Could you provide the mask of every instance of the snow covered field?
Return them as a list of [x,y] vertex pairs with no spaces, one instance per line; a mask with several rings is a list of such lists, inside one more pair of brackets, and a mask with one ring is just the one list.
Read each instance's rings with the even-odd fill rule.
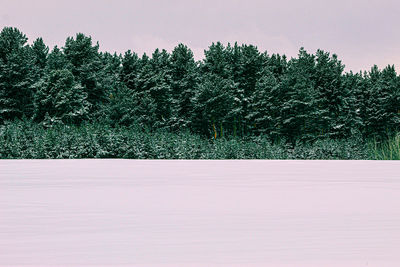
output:
[[28,160],[16,161],[2,160],[0,164],[0,266],[144,266],[148,267],[213,266],[274,266],[341,266],[400,267],[400,162],[390,161],[188,161],[84,160]]

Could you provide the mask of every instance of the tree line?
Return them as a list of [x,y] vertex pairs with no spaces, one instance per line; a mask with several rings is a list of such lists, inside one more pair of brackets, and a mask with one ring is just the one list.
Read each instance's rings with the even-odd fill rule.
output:
[[48,127],[55,124],[78,125],[87,122],[101,122],[112,126],[140,127],[147,130],[164,129],[174,132],[184,130],[210,137],[266,135],[273,141],[283,139],[291,143],[313,141],[325,138],[347,138],[359,133],[365,137],[384,138],[391,137],[399,130],[400,116],[400,79],[392,65],[380,70],[375,64],[369,71],[356,73],[343,71],[345,67],[335,54],[319,50],[312,54],[301,48],[296,58],[288,59],[285,55],[262,53],[254,45],[212,43],[204,53],[204,60],[195,61],[192,51],[181,43],[169,53],[165,50],[156,49],[150,57],[144,53],[141,57],[129,50],[124,55],[99,51],[99,44],[93,42],[90,36],[79,33],[74,37],[67,38],[64,47],[55,46],[51,51],[41,37],[29,44],[26,35],[16,28],[4,27],[0,34],[0,123],[22,119],[28,119]]

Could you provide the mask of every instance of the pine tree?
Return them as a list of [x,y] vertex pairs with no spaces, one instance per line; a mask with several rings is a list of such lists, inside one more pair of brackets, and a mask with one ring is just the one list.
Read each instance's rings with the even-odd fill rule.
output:
[[226,131],[233,132],[234,106],[234,102],[235,100],[233,92],[237,89],[237,85],[230,79],[223,79],[215,74],[207,73],[201,77],[201,81],[198,86],[194,99],[194,104],[193,121],[195,129],[199,132],[207,135],[211,133],[216,138],[219,136],[223,136]]
[[35,59],[32,50],[27,43],[27,39],[25,35],[16,28],[6,27],[0,32],[0,122],[6,120],[12,120],[16,118],[31,117],[33,110],[33,102],[34,90],[32,86],[38,78],[38,72],[35,66]]
[[149,59],[145,53],[140,60],[137,55],[129,50],[127,51],[122,59],[118,85],[114,90],[110,96],[109,104],[106,108],[107,117],[109,120],[111,125],[139,126],[144,129],[152,129],[157,122],[156,113],[156,109],[157,107],[155,101],[150,94],[150,89],[153,85],[152,80],[152,68]]
[[394,66],[388,66],[381,72],[376,65],[371,68],[369,73],[364,76],[367,84],[367,90],[364,91],[365,106],[364,123],[365,127],[364,132],[366,136],[373,136],[379,139],[385,138],[392,135],[398,129],[400,121],[399,116],[399,82]]
[[48,118],[52,121],[61,121],[65,123],[78,123],[87,118],[89,114],[90,104],[87,100],[87,95],[83,90],[79,83],[76,82],[72,73],[68,70],[53,70],[38,83],[38,89],[35,98],[35,109],[34,120],[41,122],[46,118]]
[[[129,126],[135,124],[139,124],[138,119],[139,116],[137,112],[142,103],[138,103],[137,99],[140,98],[141,92],[139,92],[137,87],[138,82],[137,80],[140,67],[140,61],[137,55],[128,50],[123,57],[116,58],[116,54],[112,57],[109,56],[108,63],[104,61],[105,70],[109,64],[109,73],[116,76],[117,80],[113,81],[112,89],[109,94],[108,100],[103,108],[109,121],[112,126],[121,125]],[[139,123],[144,126],[145,122],[143,121]]]
[[119,77],[120,77],[120,81],[124,83],[125,85],[126,86],[132,90],[136,90],[137,86],[137,80],[138,74],[140,70],[140,62],[139,58],[136,53],[135,53],[130,50],[128,50],[122,59],[122,64],[121,71]]
[[117,53],[111,54],[107,52],[103,53],[100,53],[101,64],[102,68],[100,71],[101,75],[99,76],[101,77],[99,83],[100,83],[102,88],[106,90],[105,94],[108,95],[120,80],[120,75],[122,67],[121,64],[121,55],[115,54]]
[[274,54],[270,57],[266,52],[262,54],[263,66],[264,68],[268,68],[274,75],[278,82],[281,81],[282,76],[287,72],[288,64],[287,59],[285,55],[282,56],[278,54]]
[[110,125],[114,127],[117,125],[132,126],[134,125],[139,126],[145,129],[149,129],[153,127],[156,122],[155,112],[156,106],[153,99],[149,96],[147,92],[137,92],[123,85],[121,85],[115,89],[110,98],[108,105],[105,107],[106,111],[105,113]]
[[[144,115],[149,117],[147,124],[152,128],[168,128],[171,111],[172,100],[171,97],[170,76],[168,71],[169,57],[168,53],[164,50],[160,53],[158,49],[153,54],[150,60],[145,53],[140,61],[140,71],[137,76],[136,81],[137,81],[135,93],[135,99],[141,99],[145,100],[140,105],[141,121],[145,121]],[[145,113],[146,110],[154,110],[154,114]],[[142,105],[149,105],[147,108]]]
[[394,65],[389,65],[383,69],[381,78],[380,85],[382,89],[382,93],[381,97],[384,99],[382,107],[385,111],[385,128],[387,136],[391,136],[395,134],[399,130],[400,126],[400,79],[396,73]]
[[43,72],[49,72],[52,70],[72,69],[73,67],[71,64],[67,59],[64,53],[56,46],[55,46],[52,51],[48,54],[46,68],[47,69]]
[[344,111],[347,100],[350,96],[350,92],[346,90],[347,88],[342,86],[342,75],[345,67],[334,53],[331,58],[330,54],[321,50],[318,50],[315,57],[316,62],[315,69],[315,73],[313,78],[315,81],[315,88],[318,94],[317,98],[319,125],[325,135],[334,137],[337,136],[343,136],[345,127],[344,115],[346,118],[346,114]]
[[172,108],[171,113],[171,120],[170,124],[173,129],[179,129],[186,128],[191,126],[191,115],[193,108],[192,100],[195,94],[195,89],[198,83],[197,74],[197,68],[192,51],[187,46],[180,44],[172,51],[170,69],[171,81]]
[[102,65],[99,52],[99,44],[93,45],[91,37],[86,36],[82,33],[78,33],[75,38],[75,39],[71,37],[67,38],[63,51],[67,59],[71,64],[71,71],[77,81],[79,81],[84,89],[88,96],[88,100],[92,105],[94,109],[97,109],[99,105],[106,99],[107,95],[105,88],[103,88],[101,83],[102,75]]
[[363,79],[362,74],[358,73],[355,74],[351,71],[342,76],[343,82],[343,90],[347,95],[343,102],[342,109],[340,113],[340,117],[337,119],[337,123],[344,125],[340,130],[341,134],[338,136],[344,138],[349,137],[362,132],[364,128],[364,124],[362,118],[362,114],[365,114],[363,92],[362,88],[363,86]]
[[312,78],[315,72],[315,57],[309,54],[302,48],[297,59],[292,59],[289,63],[288,69],[280,84],[280,92],[279,96],[280,106],[280,114],[278,118],[279,124],[279,134],[284,137],[293,145],[299,140],[304,141],[312,139],[319,130],[318,113],[316,106],[316,100],[315,85]]
[[235,96],[238,104],[237,110],[240,109],[237,118],[240,123],[239,126],[244,134],[252,127],[247,120],[250,111],[249,107],[251,104],[250,99],[255,90],[256,84],[262,72],[263,63],[261,55],[256,46],[248,45],[243,45],[239,48],[236,42],[231,53],[231,62],[233,75],[233,79],[238,85],[238,90]]
[[172,103],[171,86],[170,63],[170,56],[165,49],[160,52],[157,48],[152,57],[150,61],[152,68],[150,80],[148,91],[149,94],[154,101],[156,106],[155,114],[157,121],[154,126],[157,128],[162,128],[169,127],[170,120],[171,114]]
[[[198,88],[202,93],[196,95],[195,105],[203,106],[199,101],[199,96],[205,96],[209,93],[211,93],[208,106],[212,107],[210,111],[213,115],[204,115],[204,124],[201,133],[208,133],[211,124],[215,135],[218,127],[218,132],[222,133],[225,126],[225,132],[229,132],[235,135],[239,133],[244,134],[242,124],[244,119],[243,108],[243,100],[244,98],[243,89],[239,87],[239,83],[235,81],[235,74],[239,74],[240,70],[241,51],[238,48],[237,44],[232,48],[230,44],[226,47],[219,42],[212,44],[205,52],[205,58],[199,67],[201,75],[201,81]],[[218,103],[218,97],[226,107],[227,104],[231,109],[227,113],[225,108],[217,109],[214,111],[213,103]],[[215,114],[224,109],[225,114]],[[196,120],[197,127],[201,124]],[[199,106],[193,108],[199,111]],[[219,85],[222,88],[214,88]],[[205,90],[208,86],[209,91]],[[231,64],[235,62],[239,64]],[[218,121],[214,118],[219,118]],[[236,67],[237,72],[234,71]]]
[[229,52],[225,48],[223,44],[219,42],[215,43],[217,44],[213,43],[209,48],[209,49],[204,51],[205,57],[201,66],[202,73],[211,73],[225,79],[232,79],[232,68],[229,62]]
[[47,58],[49,51],[49,47],[45,45],[45,44],[42,38],[39,38],[35,40],[32,46],[32,48],[35,58],[35,64],[43,71],[46,66],[47,62]]
[[250,114],[246,117],[253,127],[253,132],[265,134],[270,135],[275,131],[275,124],[278,117],[276,93],[279,85],[273,73],[267,68],[262,72],[261,78],[257,82],[255,89],[250,98],[249,113]]

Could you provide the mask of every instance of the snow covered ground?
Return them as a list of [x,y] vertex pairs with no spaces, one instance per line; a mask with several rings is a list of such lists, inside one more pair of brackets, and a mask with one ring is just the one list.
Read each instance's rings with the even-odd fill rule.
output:
[[152,161],[126,160],[1,160],[0,165],[0,266],[135,266],[156,267],[269,266],[273,267],[286,266],[341,266],[400,267],[400,163],[393,161]]

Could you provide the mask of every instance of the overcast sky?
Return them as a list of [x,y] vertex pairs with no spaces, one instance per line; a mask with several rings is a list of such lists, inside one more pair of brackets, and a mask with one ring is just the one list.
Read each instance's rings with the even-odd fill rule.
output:
[[319,48],[337,54],[349,70],[369,69],[373,64],[383,67],[388,64],[394,64],[400,69],[400,1],[390,0],[337,0],[333,1],[319,0],[197,0],[44,0],[0,0],[0,27],[11,26],[19,28],[32,41],[38,37],[43,37],[48,46],[63,45],[66,38],[80,32],[90,35],[95,41],[99,41],[101,50],[122,53],[130,49],[140,54],[153,52],[155,48],[164,48],[170,51],[180,42],[189,46],[195,54],[196,59],[202,59],[204,50],[212,43],[217,41],[254,44],[262,51],[296,56],[299,48],[303,46],[308,51],[313,53]]

